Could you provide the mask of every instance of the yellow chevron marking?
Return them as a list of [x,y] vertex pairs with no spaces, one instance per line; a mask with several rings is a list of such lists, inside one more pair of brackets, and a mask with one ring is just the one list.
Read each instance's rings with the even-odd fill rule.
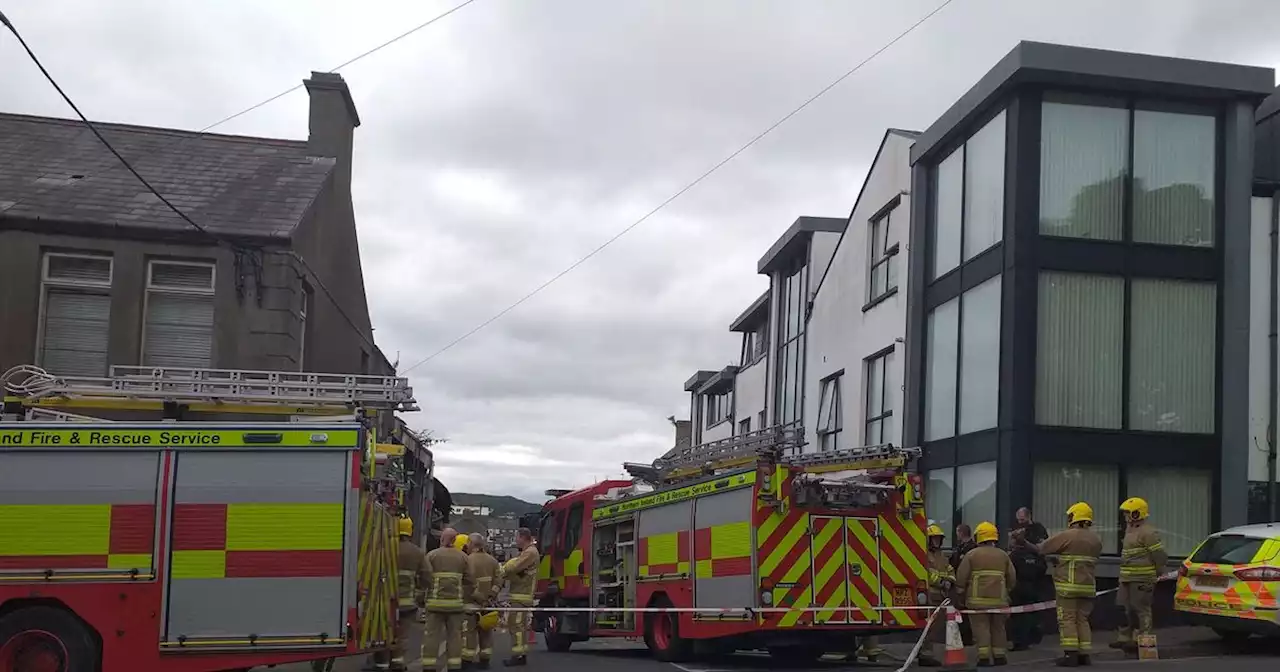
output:
[[774,549],[768,558],[764,558],[759,570],[759,576],[768,576],[772,575],[789,550],[801,542],[801,537],[806,535],[809,522],[808,515],[806,514],[799,518],[791,528],[787,530],[783,539]]

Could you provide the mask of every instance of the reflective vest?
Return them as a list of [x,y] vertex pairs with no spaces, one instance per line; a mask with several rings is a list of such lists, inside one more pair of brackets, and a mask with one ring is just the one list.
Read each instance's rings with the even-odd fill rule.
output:
[[957,585],[965,599],[967,607],[973,609],[991,609],[1009,606],[1009,590],[1016,582],[1016,572],[1011,560],[1006,552],[993,545],[982,544],[965,554],[957,573]]
[[474,582],[468,558],[463,552],[452,547],[440,547],[427,554],[428,580],[426,588],[426,607],[428,611],[445,612],[459,612],[463,610],[463,598],[473,590]]
[[1128,529],[1123,540],[1120,576],[1121,583],[1156,583],[1159,572],[1165,565],[1168,559],[1158,532],[1144,521]]
[[426,564],[426,555],[418,546],[408,539],[403,538],[399,540],[398,554],[397,599],[399,610],[405,611],[414,609],[422,598],[427,579]]
[[1045,555],[1058,557],[1053,573],[1056,596],[1069,598],[1092,597],[1096,595],[1095,573],[1098,559],[1101,554],[1103,546],[1101,539],[1091,528],[1070,528],[1052,536],[1041,545],[1041,552]]

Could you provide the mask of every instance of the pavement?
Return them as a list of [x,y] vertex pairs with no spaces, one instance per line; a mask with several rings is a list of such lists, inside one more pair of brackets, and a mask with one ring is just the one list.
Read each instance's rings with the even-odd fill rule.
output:
[[[1220,672],[1223,665],[1229,665],[1232,672],[1275,672],[1280,661],[1280,639],[1252,639],[1242,644],[1225,644],[1208,629],[1192,627],[1174,627],[1157,630],[1159,660],[1126,660],[1120,652],[1105,647],[1114,634],[1099,631],[1093,667],[1126,672]],[[744,672],[776,671],[782,666],[764,654],[743,653],[714,660],[674,664],[653,661],[642,643],[616,639],[598,640],[576,644],[570,653],[556,654],[545,651],[540,641],[529,658],[529,665],[523,669],[533,672]],[[825,660],[812,667],[786,667],[799,672],[836,672],[858,670],[865,672],[897,672],[913,646],[907,643],[885,643],[886,655],[877,663],[850,663]],[[1058,654],[1053,637],[1047,637],[1042,644],[1027,651],[1011,652],[1009,668],[1021,670],[1057,670],[1053,663]],[[364,668],[364,658],[338,660],[333,672],[358,672]],[[492,670],[502,670],[501,660],[508,655],[508,641],[506,635],[499,635]],[[275,668],[281,672],[310,672],[310,665],[291,665]],[[409,666],[415,672],[426,672],[419,662]],[[419,644],[414,640],[408,650],[417,652]]]

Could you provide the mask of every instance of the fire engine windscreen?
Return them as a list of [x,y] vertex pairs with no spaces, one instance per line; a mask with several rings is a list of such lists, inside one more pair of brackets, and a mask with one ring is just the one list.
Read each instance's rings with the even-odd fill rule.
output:
[[816,474],[802,474],[793,480],[793,500],[797,506],[807,508],[859,509],[879,507],[885,503],[897,488],[893,483],[893,472],[876,472],[860,469]]

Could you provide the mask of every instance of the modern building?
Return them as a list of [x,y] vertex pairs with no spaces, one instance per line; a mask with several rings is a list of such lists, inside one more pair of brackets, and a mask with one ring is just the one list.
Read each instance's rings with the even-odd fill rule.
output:
[[1098,522],[1108,553],[1117,553],[1122,531],[1107,509],[1131,495],[1147,498],[1171,556],[1186,555],[1209,531],[1247,521],[1250,433],[1250,193],[1253,182],[1255,110],[1276,84],[1270,69],[1024,42],[1013,50],[918,138],[911,152],[911,247],[908,262],[904,444],[923,446],[931,516],[945,523],[993,520],[1008,527],[1018,506],[1031,505],[1051,528],[1061,524],[1060,512],[1079,499],[1102,504]]
[[80,121],[0,113],[0,312],[6,319],[0,334],[0,370],[31,362],[58,374],[102,376],[112,364],[155,366],[368,373],[390,373],[393,368],[374,343],[363,281],[351,194],[353,138],[360,121],[346,83],[336,74],[314,73],[304,82],[310,98],[310,132],[306,142],[114,124],[97,124],[107,139],[172,203],[205,231],[182,219],[132,176]]
[[1249,359],[1252,364],[1249,369],[1250,405],[1250,434],[1248,451],[1249,497],[1249,522],[1280,521],[1280,501],[1276,430],[1280,400],[1277,393],[1277,378],[1280,361],[1277,357],[1278,311],[1280,307],[1280,264],[1280,152],[1280,88],[1257,109],[1255,132],[1255,167],[1253,197],[1250,270],[1250,336]]

